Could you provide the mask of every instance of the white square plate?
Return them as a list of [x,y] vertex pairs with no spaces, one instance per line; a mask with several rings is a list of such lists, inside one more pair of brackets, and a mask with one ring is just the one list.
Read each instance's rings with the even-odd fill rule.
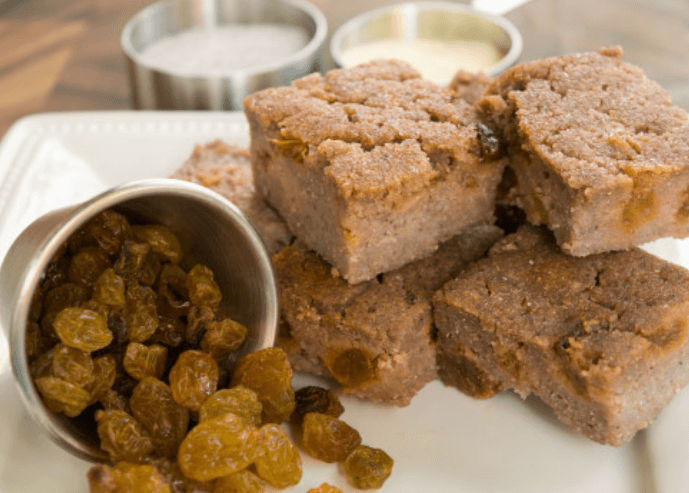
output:
[[[557,422],[543,405],[529,399],[525,403],[509,392],[486,401],[474,400],[436,381],[426,386],[406,409],[376,405],[352,398],[342,398],[346,411],[342,418],[360,431],[365,444],[386,450],[396,460],[392,476],[380,491],[399,493],[619,493],[686,493],[689,482],[689,392],[682,393],[661,415],[656,424],[619,449],[602,446],[574,434]],[[0,145],[0,259],[23,228],[47,211],[84,200],[112,186],[137,179],[169,176],[190,154],[194,145],[218,138],[240,145],[248,145],[248,127],[242,113],[202,112],[91,112],[36,115],[22,120],[13,126]],[[72,456],[43,436],[22,408],[9,366],[7,344],[0,330],[0,493],[87,493],[86,475],[89,464]],[[284,491],[302,493],[326,481],[350,493],[355,492],[335,465],[321,463],[302,454],[305,474],[299,486]],[[646,247],[654,253],[685,266],[689,265],[689,249],[684,241],[662,240]],[[300,386],[314,379],[297,374],[294,385]]]

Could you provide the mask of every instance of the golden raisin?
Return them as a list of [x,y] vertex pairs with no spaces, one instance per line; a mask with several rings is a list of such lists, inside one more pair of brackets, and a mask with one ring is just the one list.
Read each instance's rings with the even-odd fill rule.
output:
[[173,319],[163,316],[159,316],[159,321],[157,329],[147,342],[154,343],[158,343],[170,347],[178,347],[183,342],[186,326],[182,320],[178,319]]
[[105,410],[118,410],[128,412],[130,412],[128,401],[123,395],[112,389],[108,389],[100,398],[99,401]]
[[116,274],[113,268],[108,268],[102,272],[96,281],[93,287],[93,299],[104,305],[115,308],[123,308],[125,304],[125,284],[123,278]]
[[81,308],[70,307],[62,310],[58,313],[53,322],[53,326],[58,336],[63,343],[68,346],[77,348],[87,352],[92,352],[105,347],[109,345],[113,338],[113,334],[109,329],[105,318],[95,311]]
[[124,411],[116,410],[98,410],[95,414],[95,418],[98,424],[97,429],[101,448],[109,453],[110,458],[114,463],[121,460],[138,462],[151,454],[154,449],[153,441],[148,432],[134,417]]
[[72,283],[89,287],[93,286],[96,281],[104,270],[110,267],[110,260],[106,252],[99,248],[95,247],[85,247],[72,257],[68,271],[68,277]]
[[270,399],[265,399],[262,403],[262,418],[265,423],[282,423],[288,420],[293,413],[295,408],[295,391],[290,385],[279,395]]
[[264,493],[265,486],[263,481],[251,471],[245,469],[217,479],[214,483],[212,493]]
[[69,259],[65,254],[67,249],[64,245],[55,255],[47,267],[40,285],[41,288],[45,293],[55,288],[68,282],[68,278],[67,273],[69,265]]
[[151,248],[151,250],[173,264],[178,264],[182,257],[182,248],[180,243],[176,236],[167,227],[160,225],[148,225],[140,226],[136,225],[131,227],[135,240],[147,243]]
[[88,222],[84,229],[87,243],[91,244],[95,243],[110,255],[116,255],[120,250],[124,241],[132,237],[131,229],[128,221],[123,215],[113,211],[108,210],[101,213]]
[[340,489],[327,483],[322,483],[319,487],[308,490],[307,493],[344,493]]
[[364,445],[360,445],[349,454],[344,463],[344,471],[351,484],[360,489],[377,489],[382,487],[384,483],[391,474],[394,462],[392,458],[381,449],[372,448]]
[[91,383],[95,375],[94,363],[91,357],[90,353],[74,348],[60,344],[55,350],[52,362],[52,375],[82,388]]
[[50,376],[37,378],[35,383],[41,395],[46,406],[52,411],[56,413],[61,413],[69,417],[76,417],[91,403],[91,395],[85,390],[78,386],[58,378]]
[[90,489],[90,493],[171,493],[171,487],[153,465],[141,465],[125,462],[118,462],[114,468],[101,464],[93,466],[87,474]]
[[148,377],[153,377],[160,379],[164,373],[167,357],[168,348],[155,344],[148,346],[135,342],[130,342],[127,347],[124,357],[123,364],[125,370],[129,375],[138,380]]
[[295,485],[302,479],[302,462],[296,447],[291,441],[282,427],[275,424],[267,424],[259,429],[259,450],[255,462],[257,475],[273,486],[280,489]]
[[259,400],[263,406],[263,419],[267,422],[281,422],[287,420],[294,409],[294,392],[291,386],[292,371],[284,351],[279,348],[267,348],[244,356],[238,360],[232,379],[231,386],[242,385],[256,392]]
[[331,390],[316,386],[308,386],[300,389],[295,392],[295,399],[296,407],[290,419],[293,424],[301,424],[305,415],[310,412],[314,412],[331,415],[337,418],[343,414],[344,408],[336,395]]
[[200,423],[189,432],[180,445],[177,457],[180,468],[187,477],[202,481],[207,481],[228,475],[248,467],[255,460],[257,451],[256,440],[256,429],[241,418],[232,414],[225,414],[207,420]]
[[127,328],[127,336],[131,341],[140,342],[144,342],[154,334],[159,324],[156,306],[156,296],[154,291],[150,287],[144,286],[135,283],[127,286],[126,291],[126,306],[124,314]]
[[157,280],[162,268],[162,264],[158,256],[150,254],[148,257],[145,264],[140,276],[139,281],[142,284],[151,287],[156,284]]
[[238,386],[233,388],[219,390],[209,397],[201,406],[198,420],[203,421],[227,413],[232,413],[242,418],[249,423],[258,426],[261,422],[261,415],[262,407],[255,392],[242,386]]
[[201,341],[201,349],[217,359],[221,359],[228,354],[240,348],[247,336],[248,332],[245,326],[228,318],[217,322],[209,322],[206,326],[206,331]]
[[169,372],[169,381],[173,397],[178,403],[191,410],[198,411],[205,400],[217,390],[219,371],[216,361],[209,355],[203,352],[195,350],[188,350],[181,353]]
[[78,306],[81,308],[93,311],[97,313],[103,317],[107,321],[110,312],[107,306],[100,303],[93,299],[91,299]]
[[170,485],[173,493],[211,493],[213,488],[213,482],[203,482],[190,479],[184,476],[176,460],[172,460],[167,458],[147,458],[145,462],[155,467]]
[[112,354],[107,354],[93,359],[93,379],[89,384],[84,387],[92,396],[93,400],[100,400],[112,387],[115,381],[117,374],[117,362]]
[[205,307],[200,307],[192,306],[189,310],[187,328],[185,334],[185,340],[189,343],[195,345],[199,344],[205,331],[207,324],[215,320],[215,313],[211,308]]
[[152,377],[147,377],[139,382],[133,390],[129,403],[133,416],[148,430],[159,453],[166,457],[174,457],[188,429],[189,413],[187,409],[179,405],[173,398],[169,387],[163,382]]
[[211,269],[201,264],[196,264],[189,272],[186,279],[186,285],[189,293],[189,297],[192,304],[199,307],[203,306],[213,308],[217,308],[221,302],[222,296],[219,286],[215,281],[213,273]]
[[63,309],[69,307],[76,307],[81,303],[87,301],[89,297],[89,293],[86,287],[70,283],[66,283],[52,289],[46,293],[43,302],[45,314],[54,313],[56,314]]
[[191,304],[189,303],[188,291],[186,285],[187,274],[177,265],[165,264],[162,268],[158,284],[158,308],[160,313],[171,318],[175,318],[188,315]]
[[144,276],[146,267],[149,257],[152,248],[146,243],[138,243],[130,240],[126,240],[123,245],[118,258],[113,267],[116,273],[124,279],[127,284],[134,282],[141,282]]
[[360,434],[353,428],[339,419],[329,415],[318,413],[309,413],[304,416],[302,431],[302,446],[305,452],[314,457],[325,462],[336,462],[344,460],[361,442]]

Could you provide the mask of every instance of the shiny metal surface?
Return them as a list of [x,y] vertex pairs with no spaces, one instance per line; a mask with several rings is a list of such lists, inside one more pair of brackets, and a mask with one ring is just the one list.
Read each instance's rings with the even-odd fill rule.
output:
[[[148,109],[241,110],[244,97],[252,92],[269,87],[289,84],[293,80],[320,69],[322,65],[322,46],[327,33],[327,22],[324,15],[312,4],[303,0],[161,0],[147,7],[135,15],[125,26],[121,34],[120,42],[127,60],[132,105],[134,109]],[[183,76],[157,70],[143,64],[139,58],[143,50],[160,39],[193,27],[259,23],[283,23],[296,25],[305,29],[310,40],[306,46],[294,54],[276,63],[253,70],[241,70],[225,77]]]
[[278,297],[276,281],[270,258],[259,236],[247,218],[229,201],[204,187],[178,180],[159,179],[134,182],[108,191],[82,204],[52,212],[41,217],[24,230],[10,248],[0,270],[0,324],[8,334],[11,364],[24,403],[31,416],[52,439],[68,451],[85,459],[95,461],[107,460],[107,456],[99,447],[93,420],[68,418],[51,413],[43,404],[30,377],[25,345],[26,324],[33,295],[47,265],[68,237],[94,216],[105,209],[114,209],[138,220],[167,225],[179,238],[185,252],[184,266],[188,268],[199,262],[206,264],[214,271],[223,292],[222,308],[231,316],[248,327],[250,337],[236,356],[274,345],[277,333],[278,311]]
[[343,51],[350,47],[375,41],[393,38],[408,40],[420,38],[451,42],[466,40],[487,42],[495,46],[500,56],[500,60],[485,72],[491,76],[496,75],[516,63],[521,55],[523,47],[522,37],[518,29],[504,17],[495,16],[479,12],[466,5],[449,2],[419,2],[417,3],[405,3],[376,9],[357,16],[339,27],[334,33],[330,43],[330,52],[334,63],[339,67],[345,67],[342,56]]

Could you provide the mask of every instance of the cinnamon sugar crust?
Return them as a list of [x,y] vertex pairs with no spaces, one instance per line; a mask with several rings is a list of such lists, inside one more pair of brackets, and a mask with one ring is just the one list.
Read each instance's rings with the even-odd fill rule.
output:
[[251,126],[251,151],[258,192],[279,211],[297,237],[339,269],[347,280],[354,283],[369,280],[377,275],[431,254],[438,244],[472,224],[492,222],[495,190],[505,163],[498,157],[486,157],[478,136],[476,113],[467,102],[432,83],[421,79],[419,73],[402,62],[378,61],[348,69],[331,71],[324,76],[313,74],[297,81],[292,86],[264,90],[247,97],[243,105]]
[[647,79],[639,68],[622,61],[622,49],[606,48],[597,53],[571,55],[524,63],[509,70],[494,80],[478,104],[483,118],[508,141],[516,182],[506,199],[524,208],[532,224],[545,224],[554,232],[560,246],[568,253],[579,256],[600,252],[627,248],[664,236],[685,237],[689,232],[689,118],[684,110],[673,105],[667,92],[656,83]]

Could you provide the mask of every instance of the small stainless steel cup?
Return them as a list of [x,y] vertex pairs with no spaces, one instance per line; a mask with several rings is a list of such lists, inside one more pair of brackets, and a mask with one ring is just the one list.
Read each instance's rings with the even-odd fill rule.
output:
[[79,418],[71,419],[53,413],[46,408],[31,379],[26,352],[25,335],[32,298],[47,266],[67,239],[91,218],[107,209],[113,209],[139,221],[166,225],[176,234],[183,246],[186,260],[203,263],[212,269],[223,292],[222,308],[231,317],[247,326],[249,335],[237,356],[274,345],[277,332],[278,310],[277,285],[270,257],[255,229],[239,209],[218,194],[204,187],[179,180],[159,179],[135,182],[109,190],[81,204],[51,212],[38,219],[24,230],[10,248],[0,268],[0,323],[8,338],[11,364],[24,404],[34,420],[54,441],[73,454],[92,461],[107,460],[107,455],[99,447],[92,420]]
[[[244,97],[251,93],[269,87],[285,85],[300,77],[321,69],[321,49],[327,33],[327,22],[325,16],[312,4],[303,0],[161,0],[145,8],[128,21],[121,34],[120,42],[127,60],[132,102],[133,109],[231,110],[241,110]],[[147,47],[164,38],[194,27],[213,27],[232,24],[248,24],[253,23],[276,23],[300,26],[308,33],[309,42],[305,47],[283,60],[251,69],[239,70],[221,77],[199,73],[192,76],[160,70],[142,63],[141,54]]]
[[[346,67],[343,57],[343,51],[350,47],[387,39],[401,39],[407,41],[420,38],[450,43],[460,41],[480,41],[488,43],[495,47],[500,57],[498,61],[484,72],[488,75],[494,76],[516,63],[522,53],[523,43],[519,30],[506,18],[483,13],[461,4],[450,2],[432,2],[404,3],[381,8],[364,13],[350,20],[337,29],[331,38],[330,49],[334,63],[339,67]],[[449,81],[433,81],[442,85],[446,85]]]

